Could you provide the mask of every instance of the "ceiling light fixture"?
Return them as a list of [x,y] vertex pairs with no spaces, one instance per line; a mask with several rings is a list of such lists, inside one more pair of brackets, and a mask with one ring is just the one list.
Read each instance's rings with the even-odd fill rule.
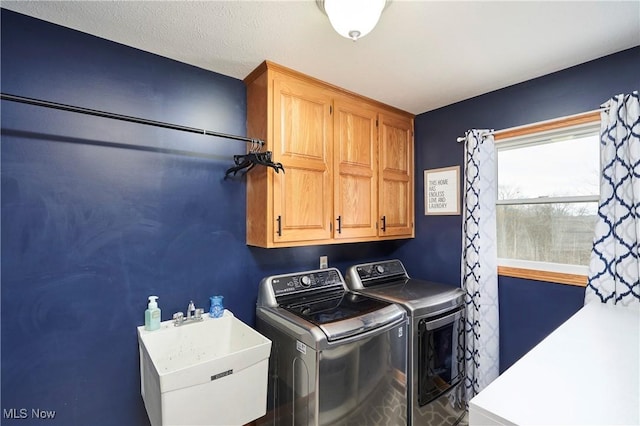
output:
[[327,15],[335,31],[342,36],[351,39],[355,41],[369,33],[376,25],[380,18],[381,14],[388,2],[385,0],[315,0],[321,11]]

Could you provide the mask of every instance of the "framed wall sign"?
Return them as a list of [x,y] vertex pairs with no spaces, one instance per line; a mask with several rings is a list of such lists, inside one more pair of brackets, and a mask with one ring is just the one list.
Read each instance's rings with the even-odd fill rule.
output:
[[460,166],[452,166],[448,167],[428,170],[424,170],[424,183],[425,215],[460,215],[460,188],[459,184],[460,170]]

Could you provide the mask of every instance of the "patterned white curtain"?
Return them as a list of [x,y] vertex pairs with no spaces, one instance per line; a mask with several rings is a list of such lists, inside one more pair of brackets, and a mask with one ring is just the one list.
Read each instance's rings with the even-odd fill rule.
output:
[[499,325],[497,275],[496,220],[496,165],[494,139],[489,130],[474,130],[466,132],[465,149],[464,195],[462,256],[461,269],[462,287],[466,294],[466,348],[465,355],[466,377],[465,385],[467,403],[474,396],[483,389],[499,375]]
[[590,260],[588,282],[585,294],[585,304],[594,301],[610,304],[633,305],[640,306],[640,265],[639,260],[640,216],[640,108],[639,95],[636,91],[628,95],[616,95],[604,105],[609,109],[601,113],[601,157],[600,198],[594,242]]

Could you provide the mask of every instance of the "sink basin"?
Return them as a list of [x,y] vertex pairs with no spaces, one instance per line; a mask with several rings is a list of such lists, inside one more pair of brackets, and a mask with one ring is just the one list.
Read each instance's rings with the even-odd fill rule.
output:
[[152,425],[243,425],[263,416],[266,411],[266,400],[268,361],[271,345],[269,340],[225,310],[221,318],[204,317],[202,321],[175,327],[173,321],[162,322],[159,330],[147,331],[142,326],[137,328],[140,357],[141,393]]

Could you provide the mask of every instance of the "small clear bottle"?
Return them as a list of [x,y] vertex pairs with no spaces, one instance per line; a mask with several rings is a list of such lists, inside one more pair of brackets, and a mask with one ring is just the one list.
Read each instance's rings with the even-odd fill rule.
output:
[[223,302],[223,296],[211,296],[210,298],[211,306],[210,304],[209,316],[213,318],[219,318],[223,316],[224,309]]
[[149,331],[156,330],[160,328],[161,315],[161,311],[158,307],[157,301],[158,297],[156,296],[149,296],[148,301],[149,299],[148,307],[145,311],[145,329]]

